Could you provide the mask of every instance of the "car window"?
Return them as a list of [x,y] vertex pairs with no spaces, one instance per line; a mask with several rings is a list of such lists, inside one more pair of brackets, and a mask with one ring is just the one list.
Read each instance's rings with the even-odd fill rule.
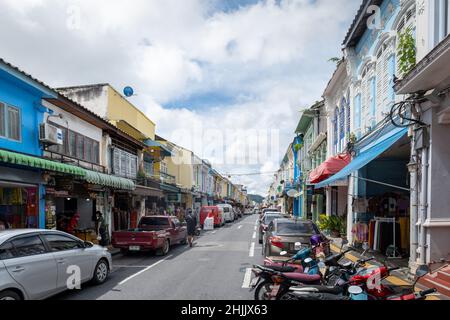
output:
[[47,234],[49,235],[44,235],[44,237],[49,244],[50,247],[52,252],[70,250],[82,248],[82,245],[80,241],[77,241],[69,237],[61,235],[53,234]]
[[16,252],[16,256],[19,257],[35,255],[46,253],[46,250],[44,245],[41,239],[36,235],[35,236],[31,236],[23,237],[18,239],[12,240],[12,243],[14,247]]
[[296,223],[282,222],[278,222],[277,225],[277,233],[281,235],[291,235],[310,234],[315,234],[312,224],[308,223]]
[[10,241],[0,246],[0,260],[4,260],[9,259],[14,257],[14,248]]
[[282,216],[280,215],[266,215],[264,218],[264,224],[268,225],[269,224],[274,220],[278,218],[282,218]]
[[172,221],[174,225],[175,229],[176,228],[180,227],[180,221],[177,219],[172,219]]
[[143,228],[150,226],[166,226],[169,224],[169,220],[167,218],[159,217],[144,217],[141,219],[140,226]]

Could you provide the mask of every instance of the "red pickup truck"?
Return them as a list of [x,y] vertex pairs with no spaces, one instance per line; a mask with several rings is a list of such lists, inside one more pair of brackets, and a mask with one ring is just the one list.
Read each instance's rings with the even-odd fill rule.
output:
[[116,231],[112,233],[112,244],[114,248],[120,248],[123,253],[144,251],[142,252],[155,251],[159,255],[166,255],[169,251],[171,246],[177,244],[187,244],[187,228],[181,224],[179,220],[175,217],[169,216],[145,216],[140,219],[137,229],[133,229],[125,231]]

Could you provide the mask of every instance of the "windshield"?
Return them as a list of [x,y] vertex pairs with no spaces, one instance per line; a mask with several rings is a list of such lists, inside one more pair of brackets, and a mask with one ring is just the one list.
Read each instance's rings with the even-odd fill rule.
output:
[[264,219],[264,224],[268,225],[269,224],[274,220],[278,218],[282,218],[282,216],[277,214],[275,215],[266,215]]
[[316,233],[311,223],[298,223],[282,222],[278,222],[277,225],[277,234],[284,235],[289,235],[314,234]]
[[159,217],[143,217],[140,222],[139,227],[143,229],[158,229],[169,226],[169,221],[167,218]]

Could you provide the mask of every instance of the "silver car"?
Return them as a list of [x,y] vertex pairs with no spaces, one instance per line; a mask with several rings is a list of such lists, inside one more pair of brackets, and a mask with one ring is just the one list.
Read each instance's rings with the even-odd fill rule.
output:
[[0,300],[44,299],[69,289],[79,288],[79,284],[90,281],[96,284],[102,284],[107,278],[112,266],[111,254],[104,248],[81,240],[67,233],[51,230],[21,229],[0,231]]

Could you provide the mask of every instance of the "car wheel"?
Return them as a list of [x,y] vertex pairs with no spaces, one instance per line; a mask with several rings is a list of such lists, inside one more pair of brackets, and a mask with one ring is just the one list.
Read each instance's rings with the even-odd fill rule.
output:
[[0,292],[0,300],[8,300],[15,301],[22,300],[19,294],[14,291],[9,290],[5,290],[5,291]]
[[109,267],[108,263],[105,259],[101,259],[97,264],[94,271],[94,275],[92,280],[94,284],[98,285],[104,283],[106,280],[109,274]]
[[167,254],[170,250],[170,244],[168,240],[166,239],[164,242],[163,247],[159,249],[158,248],[157,255],[163,256],[167,255]]

